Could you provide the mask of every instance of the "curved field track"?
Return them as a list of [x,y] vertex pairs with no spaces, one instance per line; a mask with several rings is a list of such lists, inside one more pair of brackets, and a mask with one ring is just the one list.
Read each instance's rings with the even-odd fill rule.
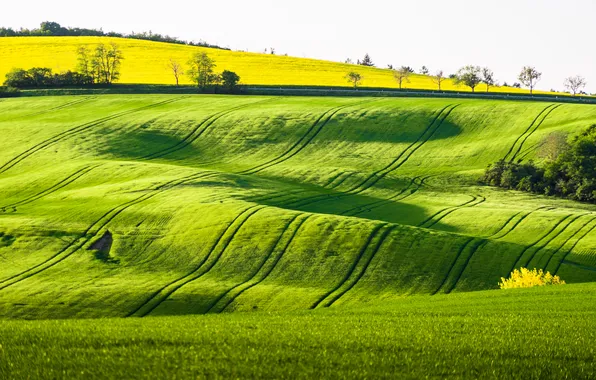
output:
[[530,266],[557,272],[569,283],[596,281],[596,206],[496,189],[478,184],[485,166],[502,158],[515,161],[534,159],[544,137],[559,130],[574,135],[596,122],[596,106],[476,100],[267,97],[136,95],[100,95],[96,96],[4,99],[0,106],[0,205],[0,317],[58,318],[148,316],[264,310],[305,310],[358,304],[416,294],[434,294],[491,289],[515,267]]

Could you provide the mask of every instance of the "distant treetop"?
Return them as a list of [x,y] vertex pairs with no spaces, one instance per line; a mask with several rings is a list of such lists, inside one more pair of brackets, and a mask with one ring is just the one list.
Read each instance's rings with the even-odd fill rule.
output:
[[27,29],[23,28],[16,30],[10,28],[0,27],[0,37],[13,37],[36,36],[88,36],[111,37],[127,38],[153,41],[204,47],[226,50],[230,50],[229,48],[225,48],[215,45],[211,45],[204,41],[187,41],[166,35],[156,34],[150,31],[148,32],[125,34],[114,32],[105,32],[101,29],[73,28],[61,26],[59,23],[46,21],[40,24],[40,28],[34,29]]

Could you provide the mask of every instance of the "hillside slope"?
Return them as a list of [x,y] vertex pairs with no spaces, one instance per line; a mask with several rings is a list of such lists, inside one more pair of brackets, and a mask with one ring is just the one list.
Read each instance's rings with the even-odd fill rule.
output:
[[[363,75],[362,87],[378,87],[397,88],[398,86],[390,70],[367,67],[312,59],[230,51],[131,39],[100,37],[0,37],[0,77],[3,81],[6,73],[13,68],[49,67],[57,71],[74,70],[76,66],[76,51],[79,46],[88,46],[92,48],[99,43],[116,42],[122,50],[125,58],[123,62],[120,83],[147,84],[175,84],[174,78],[168,67],[169,60],[174,59],[183,64],[197,51],[207,52],[215,61],[217,65],[216,71],[230,70],[239,73],[243,84],[259,85],[350,86],[344,78],[349,71],[355,70]],[[412,75],[405,88],[422,89],[437,89],[435,85],[428,76]],[[451,80],[446,80],[443,85],[443,90],[455,90],[469,92],[469,88],[454,85]],[[512,92],[527,93],[527,90],[508,87],[491,88],[492,92]],[[180,83],[190,84],[189,78],[183,76]],[[481,84],[476,91],[485,91],[486,87]]]
[[0,106],[0,176],[0,317],[90,317],[188,314],[230,311],[310,309],[361,303],[411,294],[435,294],[495,288],[500,277],[521,266],[544,268],[571,282],[596,281],[596,206],[479,186],[478,179],[486,165],[504,157],[513,160],[533,158],[542,139],[554,131],[578,133],[596,121],[596,107],[585,105],[470,100],[184,96],[106,96],[5,99]]

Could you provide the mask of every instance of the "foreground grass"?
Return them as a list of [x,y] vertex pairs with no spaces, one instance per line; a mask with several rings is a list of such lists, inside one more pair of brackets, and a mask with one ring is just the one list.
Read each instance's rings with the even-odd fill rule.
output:
[[596,283],[504,291],[490,291],[434,296],[417,296],[356,309],[336,308],[289,314],[267,313],[234,313],[223,315],[121,319],[31,321],[3,321],[0,325],[0,377],[8,378],[277,378],[524,378],[588,379],[596,377]]

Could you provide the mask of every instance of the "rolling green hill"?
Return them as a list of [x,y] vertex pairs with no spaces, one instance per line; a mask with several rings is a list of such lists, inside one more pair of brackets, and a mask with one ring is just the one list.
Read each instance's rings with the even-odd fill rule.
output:
[[133,317],[263,310],[284,311],[355,305],[417,294],[438,294],[495,288],[500,278],[519,266],[542,268],[558,274],[569,283],[596,281],[596,206],[490,188],[477,183],[485,167],[498,159],[525,160],[534,158],[543,138],[556,130],[577,134],[596,122],[596,107],[586,105],[451,99],[382,99],[140,95],[132,96],[104,95],[100,96],[25,98],[0,100],[0,307],[0,316],[16,318]]

